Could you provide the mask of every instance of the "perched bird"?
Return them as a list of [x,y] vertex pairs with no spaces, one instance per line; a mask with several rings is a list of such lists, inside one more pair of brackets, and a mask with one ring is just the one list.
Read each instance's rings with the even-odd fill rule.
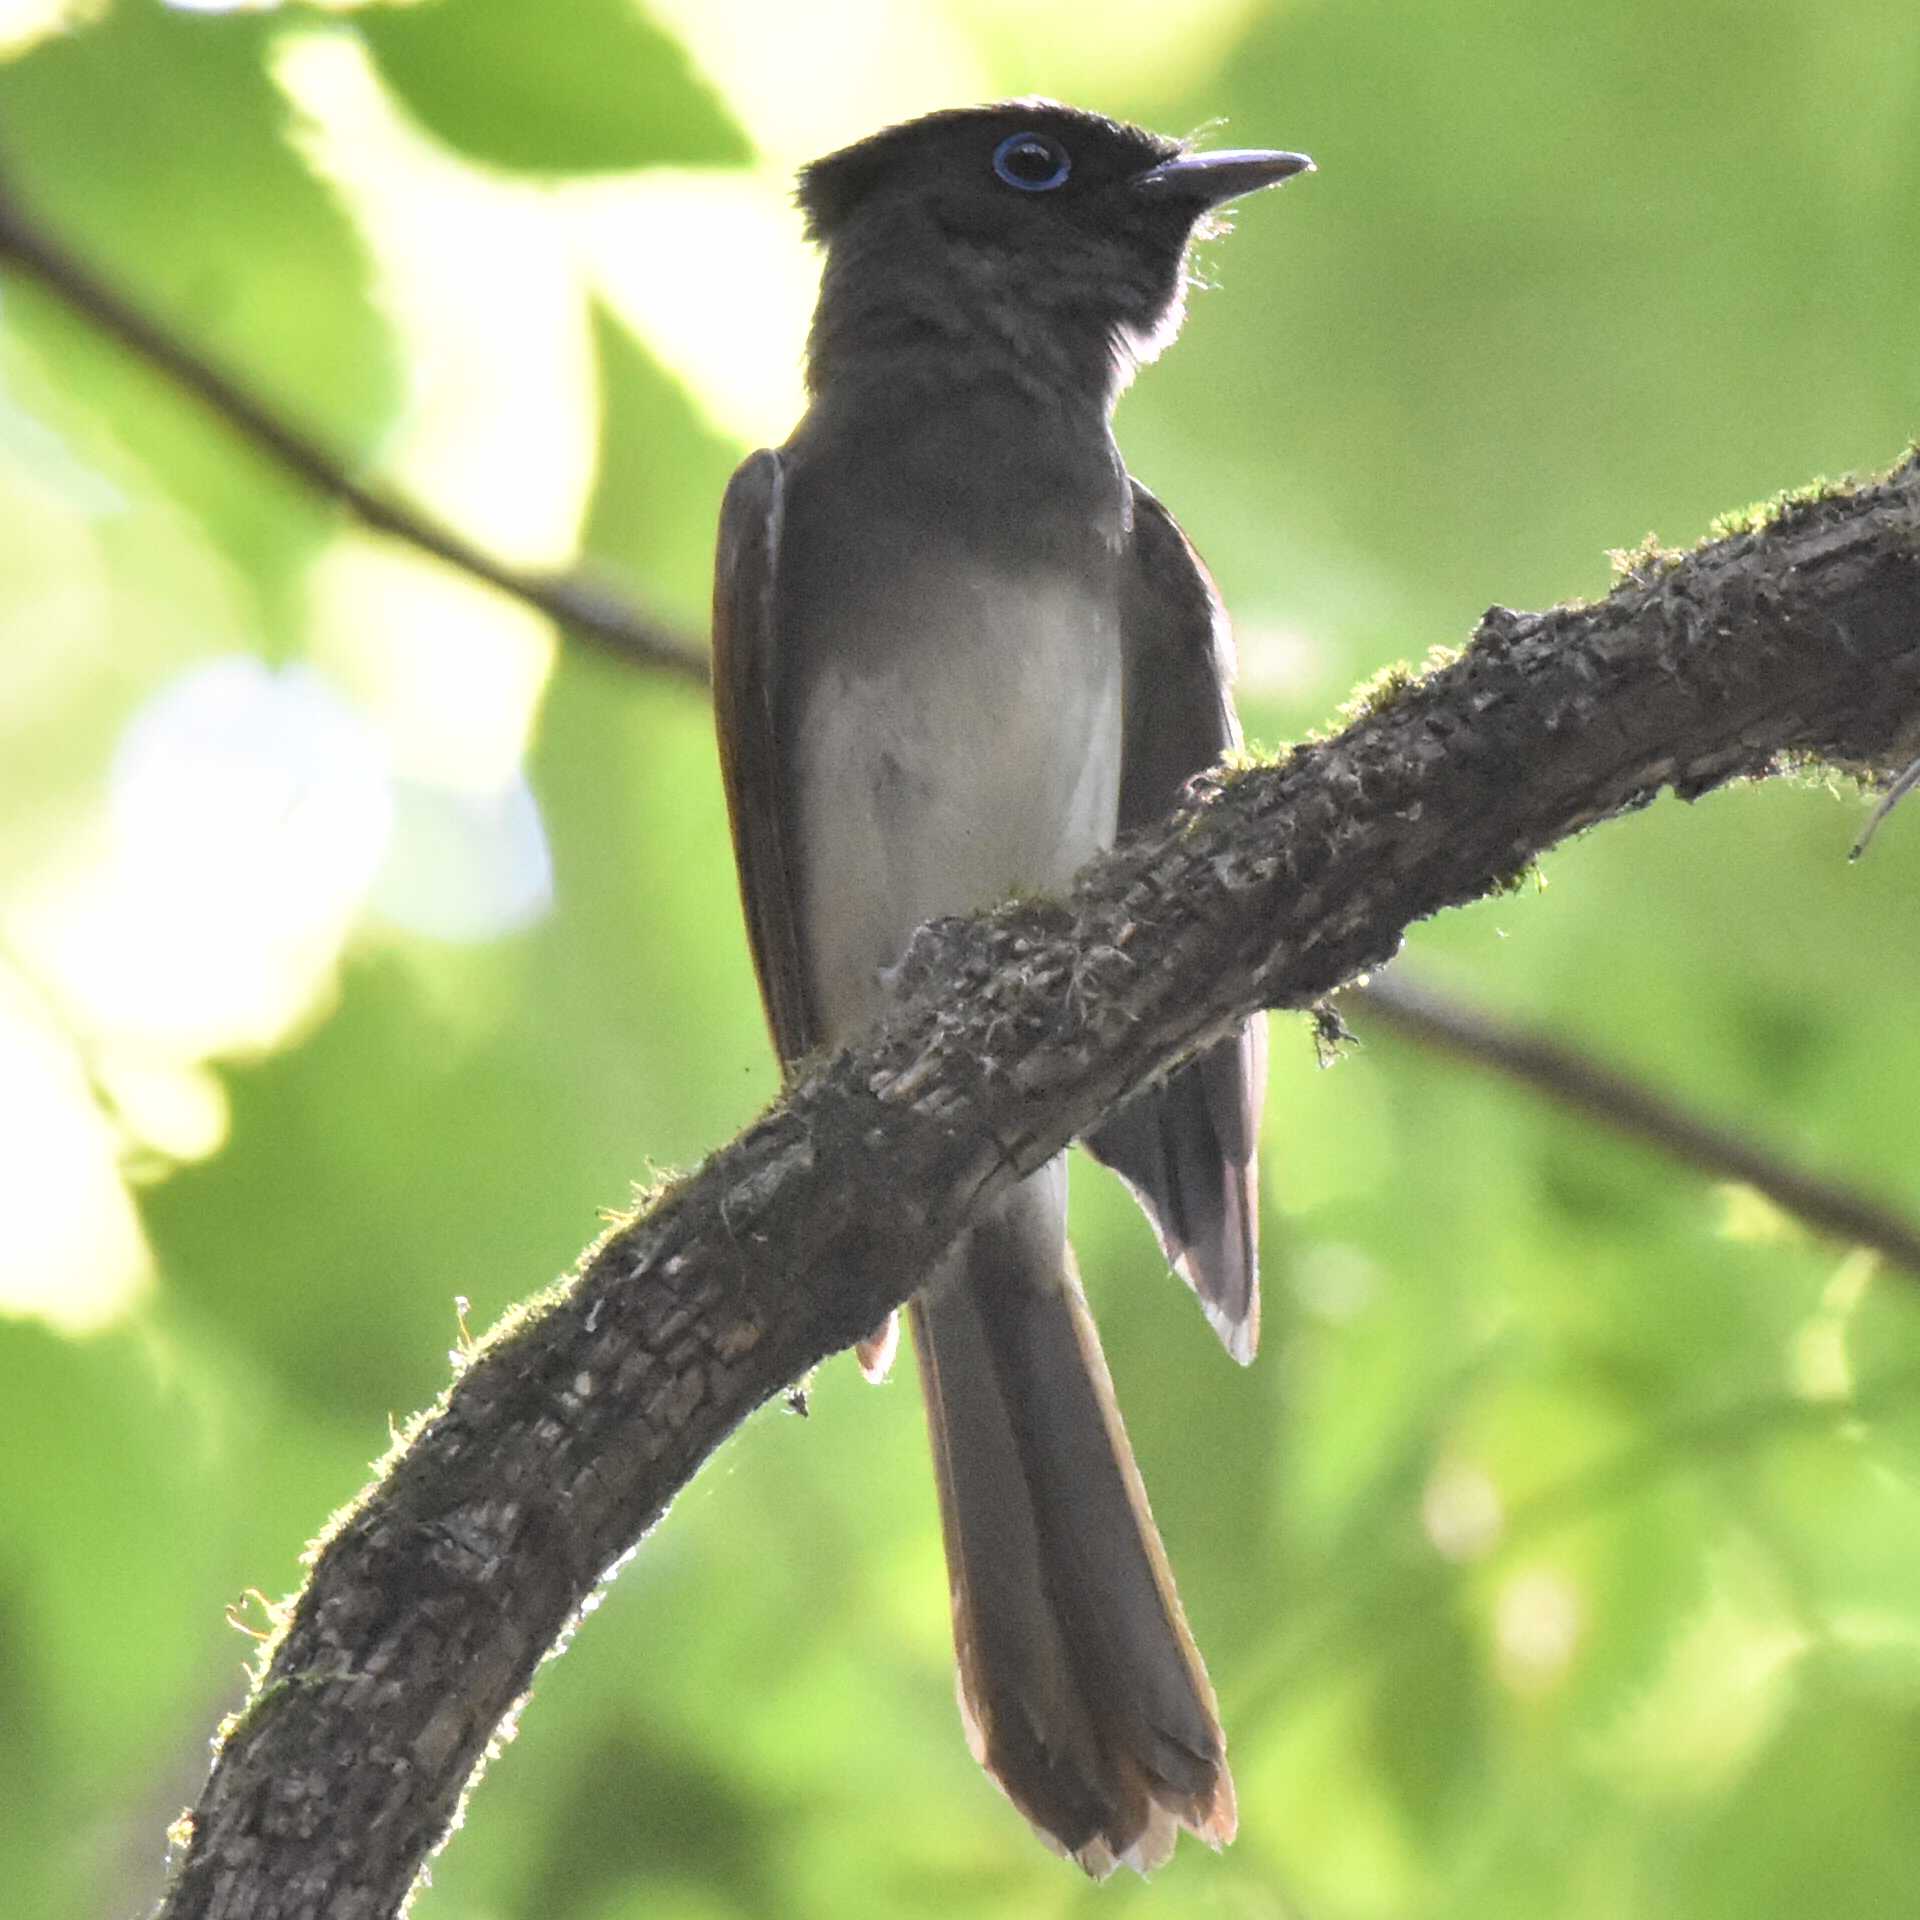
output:
[[[808,347],[809,409],[788,442],[741,465],[722,506],[713,620],[719,740],[750,943],[781,1061],[848,1040],[885,1006],[888,975],[923,922],[1054,889],[1119,833],[1170,810],[1187,780],[1237,742],[1225,624],[1210,580],[1166,508],[1127,473],[1109,426],[1117,395],[1179,327],[1192,238],[1222,203],[1310,168],[1298,153],[1206,151],[1056,103],[1028,100],[933,114],[871,136],[804,169],[797,197],[826,264]],[[910,1303],[947,1545],[962,1714],[975,1755],[1047,1841],[1095,1874],[1164,1862],[1182,1825],[1216,1846],[1235,1833],[1235,1799],[1214,1697],[1186,1625],[1067,1244],[1064,1156],[979,1218]],[[1266,1067],[1256,1022],[1111,1116],[1086,1144],[1130,1184],[1230,1352],[1249,1361],[1257,1336],[1255,1136]],[[862,1348],[869,1370],[885,1369],[886,1331]]]

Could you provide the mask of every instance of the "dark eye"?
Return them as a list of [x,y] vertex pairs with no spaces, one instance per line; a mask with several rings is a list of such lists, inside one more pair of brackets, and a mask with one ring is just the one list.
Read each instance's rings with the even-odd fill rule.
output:
[[999,179],[1009,186],[1028,192],[1048,192],[1065,184],[1071,170],[1071,159],[1064,147],[1051,136],[1036,132],[1025,132],[1012,135],[1002,141],[993,154],[993,167]]

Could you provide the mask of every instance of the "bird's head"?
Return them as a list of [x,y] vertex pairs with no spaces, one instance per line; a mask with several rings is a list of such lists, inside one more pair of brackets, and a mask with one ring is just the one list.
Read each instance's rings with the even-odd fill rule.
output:
[[804,168],[797,193],[811,237],[825,246],[828,258],[811,350],[815,383],[859,352],[944,351],[961,360],[1001,355],[1056,376],[1072,365],[1113,390],[1172,337],[1182,316],[1190,242],[1225,202],[1310,169],[1303,154],[1264,151],[1195,152],[1183,142],[1049,101],[1025,100],[932,114],[877,133]]

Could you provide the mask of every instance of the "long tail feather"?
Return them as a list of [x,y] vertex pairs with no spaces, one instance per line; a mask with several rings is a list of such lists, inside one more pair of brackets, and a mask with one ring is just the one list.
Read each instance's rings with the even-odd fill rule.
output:
[[1218,1847],[1234,1835],[1235,1805],[1214,1698],[1187,1627],[1118,1412],[1104,1360],[1048,1194],[1029,1182],[1000,1219],[975,1230],[948,1275],[913,1306],[915,1346],[926,1395],[951,1580],[962,1711],[977,1758],[1046,1839],[1098,1876],[1122,1862],[1147,1871],[1167,1858],[1181,1825]]

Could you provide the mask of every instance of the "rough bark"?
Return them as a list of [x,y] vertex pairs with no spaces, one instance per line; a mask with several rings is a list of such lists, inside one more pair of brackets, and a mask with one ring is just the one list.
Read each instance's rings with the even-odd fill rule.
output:
[[1089,868],[1069,902],[1018,904],[980,921],[938,923],[915,943],[898,1013],[868,1042],[806,1071],[774,1109],[692,1176],[590,1250],[572,1284],[487,1346],[325,1545],[252,1701],[230,1729],[187,1831],[165,1915],[374,1917],[396,1911],[503,1723],[595,1588],[744,1415],[881,1320],[989,1192],[1042,1162],[1129,1092],[1258,1007],[1306,1007],[1393,954],[1407,924],[1507,881],[1550,845],[1672,789],[1685,797],[1807,757],[1859,774],[1896,770],[1920,752],[1920,464],[1910,459],[1883,483],[1787,508],[1775,523],[1676,560],[1650,559],[1603,603],[1526,616],[1495,608],[1458,660],[1386,696],[1338,738],[1302,747],[1279,765],[1220,776],[1186,810]]

